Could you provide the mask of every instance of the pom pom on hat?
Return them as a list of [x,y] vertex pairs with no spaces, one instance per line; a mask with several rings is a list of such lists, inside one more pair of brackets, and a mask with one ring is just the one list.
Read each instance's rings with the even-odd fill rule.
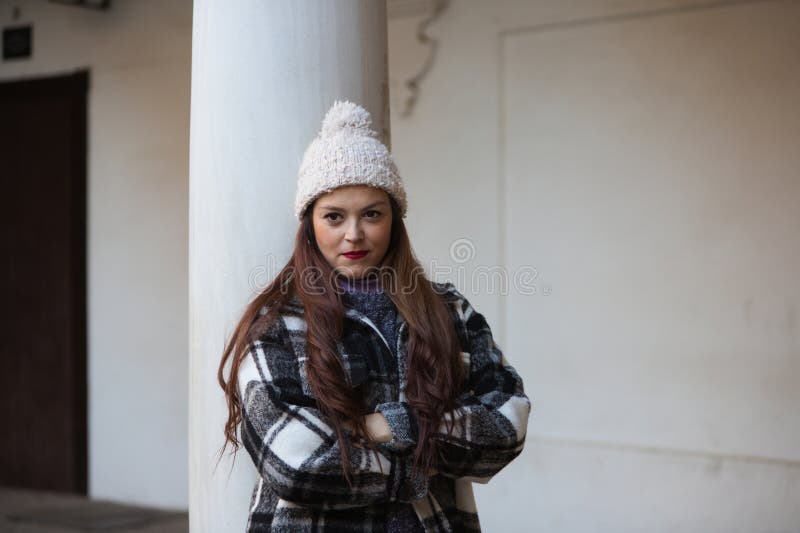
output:
[[320,135],[324,137],[330,137],[338,133],[345,132],[375,137],[377,137],[377,132],[371,129],[372,123],[371,116],[365,109],[358,105],[349,101],[336,101],[328,111],[325,116],[322,124]]
[[407,202],[404,187],[391,154],[372,128],[372,121],[369,112],[361,106],[349,101],[335,101],[324,117],[320,132],[307,147],[299,168],[295,208],[295,214],[300,220],[308,206],[319,196],[341,186],[354,185],[369,185],[386,191],[398,204],[401,218],[406,216]]

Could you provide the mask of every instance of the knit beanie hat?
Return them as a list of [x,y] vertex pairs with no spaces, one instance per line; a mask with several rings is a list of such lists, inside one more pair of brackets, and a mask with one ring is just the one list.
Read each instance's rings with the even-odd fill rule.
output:
[[405,217],[407,206],[405,190],[392,156],[386,147],[378,138],[378,133],[371,128],[372,122],[369,112],[353,102],[336,100],[325,115],[320,132],[307,147],[300,165],[295,203],[295,214],[300,220],[308,206],[319,196],[344,185],[367,185],[381,188],[394,198],[399,207],[401,217]]

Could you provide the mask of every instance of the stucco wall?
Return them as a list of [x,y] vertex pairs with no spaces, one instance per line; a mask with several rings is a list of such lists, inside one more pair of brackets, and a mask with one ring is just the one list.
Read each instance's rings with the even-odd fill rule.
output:
[[[424,260],[465,272],[462,287],[490,322],[510,362],[521,372],[533,404],[526,449],[517,461],[487,484],[474,487],[486,531],[794,531],[800,521],[800,417],[798,306],[800,302],[798,229],[800,109],[800,6],[797,2],[597,1],[556,2],[456,0],[428,30],[440,46],[411,118],[392,116],[393,149],[411,192],[409,206],[414,244]],[[415,19],[406,17],[390,23],[390,67],[394,113],[404,100],[403,82],[425,63],[425,47],[414,41]],[[493,267],[504,273],[510,284],[507,296],[479,281],[476,271]],[[449,255],[452,243],[475,254],[467,261]],[[528,268],[527,295],[512,281]]]
[[[49,76],[87,67],[90,72],[88,162],[88,277],[89,496],[166,507],[186,508],[188,499],[187,472],[188,320],[187,316],[188,192],[188,143],[191,34],[191,1],[115,0],[110,11],[102,12],[41,2],[0,0],[0,25],[33,23],[33,59],[0,63],[0,80]],[[20,19],[12,20],[13,6],[20,6]]]

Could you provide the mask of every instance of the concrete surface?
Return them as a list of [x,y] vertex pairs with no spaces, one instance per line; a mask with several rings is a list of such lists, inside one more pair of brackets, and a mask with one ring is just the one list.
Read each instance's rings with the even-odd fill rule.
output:
[[188,513],[184,511],[167,511],[128,505],[123,505],[101,500],[91,500],[83,496],[14,488],[0,487],[0,533],[56,533],[82,531],[104,531],[150,533],[183,533],[189,531]]

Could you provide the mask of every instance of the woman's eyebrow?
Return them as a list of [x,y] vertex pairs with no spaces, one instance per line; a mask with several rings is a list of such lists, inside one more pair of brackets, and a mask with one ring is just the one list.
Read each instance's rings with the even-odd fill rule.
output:
[[[387,201],[381,200],[364,207],[361,211],[372,208],[379,205],[385,205]],[[341,212],[345,211],[344,209],[336,206],[330,205],[322,205],[321,208]]]

